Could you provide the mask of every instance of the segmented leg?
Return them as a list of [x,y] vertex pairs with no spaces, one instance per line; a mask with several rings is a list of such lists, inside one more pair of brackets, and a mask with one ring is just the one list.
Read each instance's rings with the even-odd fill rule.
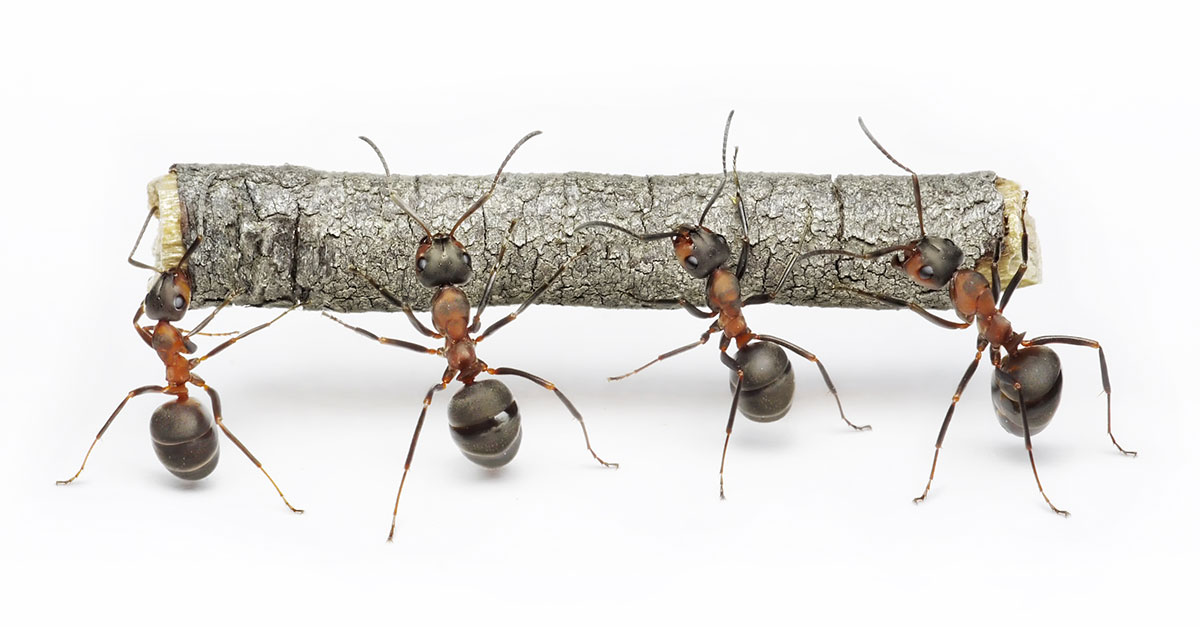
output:
[[720,312],[712,310],[705,310],[691,303],[685,297],[681,296],[674,299],[660,299],[646,300],[640,301],[645,303],[659,305],[677,305],[682,308],[695,317],[703,319],[710,319],[717,316]]
[[400,498],[414,455],[419,436],[428,410],[435,392],[445,389],[454,376],[454,371],[448,368],[444,374],[442,381],[431,387],[425,396],[422,409],[415,428],[405,462],[401,481],[397,493],[393,511],[393,517],[387,540],[389,542],[393,542]]
[[[1023,202],[1021,214],[1022,232],[1021,242],[1022,262],[1007,286],[1002,297],[999,302],[998,310],[1002,313],[1013,293],[1019,284],[1027,269],[1028,255],[1028,237],[1027,228],[1025,222],[1025,206]],[[1028,191],[1025,195],[1026,202],[1028,197]]]
[[512,313],[489,326],[483,333],[475,338],[476,343],[480,342],[491,334],[515,320],[527,307],[534,303],[565,270],[574,260],[588,250],[589,246],[585,245],[576,253],[566,260],[546,282],[536,290]]
[[517,219],[513,219],[510,223],[510,227],[506,233],[494,263],[490,272],[489,277],[482,295],[473,320],[469,330],[470,334],[478,332],[481,326],[481,318],[484,311],[489,303],[495,280],[502,261],[513,232],[517,223]]
[[212,357],[246,337],[268,327],[292,311],[301,306],[301,303],[297,303],[269,321],[251,329],[219,345],[204,356],[189,360],[189,364],[193,368],[202,362]]
[[585,422],[581,414],[573,404],[552,382],[527,372],[512,368],[503,367],[499,368],[487,368],[486,372],[493,375],[509,375],[522,377],[533,382],[554,393],[578,422],[582,429],[588,451],[595,459],[605,467],[618,468],[620,464],[606,462],[596,454],[591,445]]
[[848,425],[856,430],[873,430],[870,425],[859,426],[849,421],[846,417],[838,394],[829,374],[821,361],[812,353],[792,343],[777,337],[767,335],[753,334],[752,339],[773,343],[792,351],[813,363],[817,366],[829,390],[835,398],[842,420]]
[[1068,336],[1042,336],[1024,341],[1021,345],[1032,346],[1058,343],[1098,349],[1100,369],[1103,387],[1107,401],[1107,426],[1108,434],[1115,447],[1125,455],[1136,456],[1137,452],[1124,449],[1116,441],[1111,429],[1111,390],[1106,360],[1102,346],[1097,342],[1087,338]]
[[959,383],[940,429],[935,448],[935,452],[928,481],[922,495],[913,499],[913,503],[920,503],[926,498],[930,490],[941,448],[957,404],[967,385],[976,371],[984,350],[988,345],[985,339],[980,338],[977,344],[977,350],[975,355]]
[[728,446],[730,440],[744,379],[744,373],[741,369],[737,369],[737,381],[733,395],[733,399],[726,427],[726,434],[723,448],[719,475],[720,479],[720,499],[725,500],[724,484],[723,476]]
[[1050,500],[1046,494],[1040,481],[1034,458],[1026,407],[1021,384],[1017,381],[1013,381],[1013,385],[1018,393],[1018,399],[1021,412],[1025,444],[1038,488],[1046,502],[1053,511],[1058,514],[1067,517],[1071,516],[1068,511],[1057,508]]
[[213,320],[218,313],[232,302],[234,296],[230,296],[217,307],[194,328],[186,333],[185,338],[199,333]]
[[363,328],[351,325],[326,312],[322,312],[322,315],[363,336],[385,345],[403,348],[410,350],[434,355],[438,355],[438,350],[407,341],[379,336]]
[[147,393],[156,392],[163,392],[166,388],[162,386],[151,385],[141,387],[131,390],[112,413],[95,437],[92,443],[87,451],[79,469],[70,479],[56,481],[56,485],[66,485],[71,483],[80,476],[84,469],[92,451],[120,412],[130,399]]
[[205,390],[211,399],[213,414],[216,423],[224,433],[265,476],[277,492],[287,507],[294,513],[303,513],[303,511],[292,506],[278,485],[261,463],[249,450],[224,424],[220,399],[216,391],[212,388],[201,378],[193,374],[190,379],[191,383]]
[[963,329],[970,326],[971,322],[956,322],[942,318],[926,310],[918,304],[902,300],[891,296],[869,292],[855,288],[843,286],[839,286],[838,289],[854,292],[866,297],[872,298],[899,307],[906,307],[917,313],[927,320],[941,327],[951,329]]
[[389,302],[403,311],[410,322],[418,332],[430,338],[439,339],[443,338],[444,336],[428,328],[417,318],[409,305],[401,300],[380,284],[364,273],[356,269],[355,271],[384,297]]
[[608,377],[608,381],[615,381],[623,379],[638,373],[659,362],[697,347],[706,343],[713,332],[717,331],[718,327],[714,322],[701,336],[699,340],[672,350],[662,354],[653,360],[634,370],[619,376]]

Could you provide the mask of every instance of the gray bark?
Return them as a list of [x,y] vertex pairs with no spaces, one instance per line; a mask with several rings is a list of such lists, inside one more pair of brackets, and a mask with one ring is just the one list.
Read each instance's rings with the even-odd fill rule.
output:
[[[278,306],[304,300],[307,307],[343,311],[394,310],[354,269],[366,273],[416,309],[428,309],[431,291],[417,283],[413,267],[417,240],[423,232],[385,199],[383,175],[324,172],[295,166],[189,165],[174,166],[184,213],[184,242],[205,238],[189,262],[195,307],[217,304],[233,293],[236,305]],[[505,174],[494,196],[455,233],[473,257],[474,276],[464,289],[475,304],[512,218],[519,220],[495,285],[492,304],[516,304],[547,279],[569,255],[591,245],[542,296],[541,303],[614,308],[646,307],[646,300],[683,296],[697,304],[704,304],[703,281],[690,278],[676,261],[668,239],[643,243],[611,229],[573,230],[585,220],[607,220],[637,231],[663,231],[697,220],[703,204],[719,182],[720,175],[634,176],[571,173],[563,174]],[[741,172],[753,247],[742,296],[771,290],[792,251],[831,248],[862,250],[910,241],[918,236],[910,179],[902,176],[838,176]],[[927,231],[956,240],[972,266],[1003,230],[1003,204],[993,172],[921,176]],[[930,308],[949,308],[946,291],[928,292],[918,288],[883,259],[872,262],[816,256],[799,264],[776,298],[783,304],[846,307],[882,306],[835,288],[839,283],[914,300]],[[487,188],[491,177],[457,176],[392,176],[392,185],[434,232],[448,230],[467,207]],[[704,224],[728,238],[736,260],[741,235],[728,185]]]

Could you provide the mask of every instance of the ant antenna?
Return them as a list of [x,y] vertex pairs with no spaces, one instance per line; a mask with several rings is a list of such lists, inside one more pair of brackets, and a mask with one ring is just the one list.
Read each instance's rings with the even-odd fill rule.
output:
[[868,129],[861,116],[857,119],[860,127],[877,149],[881,151],[885,157],[904,170],[911,174],[920,230],[923,239],[926,235],[923,219],[923,207],[921,199],[918,176],[914,171],[901,163],[889,153],[871,133]]
[[159,207],[155,206],[150,209],[128,258],[128,262],[135,267],[148,270],[158,271],[157,267],[135,260],[133,257],[138,248],[150,221],[151,217],[156,216]]
[[707,203],[700,216],[699,221],[697,226],[702,226],[708,211],[712,208],[723,189],[726,183],[726,179],[728,174],[726,168],[726,152],[728,136],[734,111],[732,109],[728,115],[724,130],[722,146],[722,165],[723,177],[720,184]]
[[450,232],[451,238],[460,225],[489,199],[496,187],[499,179],[506,165],[516,152],[525,142],[542,133],[538,130],[526,135],[517,142],[510,151],[501,164],[488,191],[479,198],[459,219],[452,228]]
[[[740,180],[737,167],[737,162],[739,151],[739,147],[735,146],[732,162],[732,169],[736,192],[736,198],[744,236],[748,239],[749,235],[749,227],[744,202],[740,185]],[[811,212],[810,214],[810,222],[811,220]]]
[[386,179],[390,179],[390,170],[384,156],[381,151],[373,141],[365,136],[359,136],[359,138],[368,144],[374,151],[381,162],[385,173],[385,180],[390,199],[404,213],[412,220],[416,222],[426,233],[432,239],[432,233],[425,223],[409,209],[407,205],[391,187],[390,181]]
[[189,245],[184,254],[172,269],[173,270],[180,269],[183,265],[198,247],[203,239],[203,236],[198,235],[194,241]]

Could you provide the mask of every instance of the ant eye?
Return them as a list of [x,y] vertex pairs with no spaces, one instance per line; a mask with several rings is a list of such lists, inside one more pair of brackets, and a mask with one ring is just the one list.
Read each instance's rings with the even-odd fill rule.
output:
[[717,239],[723,244],[727,244],[727,242],[726,238],[722,235],[718,234]]
[[698,259],[694,256],[688,256],[685,260],[685,262],[689,267],[694,268],[698,267],[699,263]]
[[180,310],[184,309],[185,303],[185,299],[180,295],[176,295],[173,302],[175,309]]
[[471,258],[468,254],[464,252],[462,256],[464,263],[469,266],[471,262]]
[[934,273],[932,267],[928,265],[920,267],[919,273],[919,277],[924,280],[932,278]]
[[423,271],[426,267],[428,263],[427,258],[423,257],[419,257],[416,264],[418,271]]

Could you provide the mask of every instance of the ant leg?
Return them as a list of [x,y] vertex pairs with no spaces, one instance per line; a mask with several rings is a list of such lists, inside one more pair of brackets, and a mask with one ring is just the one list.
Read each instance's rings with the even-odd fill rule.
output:
[[[744,379],[744,371],[739,368],[737,370],[737,381],[733,395],[733,398],[729,416],[726,427],[726,434],[722,454],[720,470],[720,499],[725,500],[723,476],[728,446],[730,440]],[[723,352],[722,356],[727,356]]]
[[1096,341],[1085,338],[1069,336],[1043,336],[1023,341],[1022,346],[1033,346],[1057,343],[1094,348],[1098,350],[1101,376],[1103,388],[1107,398],[1107,417],[1108,433],[1114,445],[1125,455],[1136,456],[1137,452],[1124,449],[1116,441],[1111,428],[1111,390],[1106,360],[1102,346]]
[[527,372],[511,368],[502,367],[500,368],[487,368],[486,372],[493,375],[510,375],[522,377],[539,385],[548,390],[553,391],[580,425],[584,435],[587,448],[594,458],[605,467],[618,468],[620,464],[607,462],[600,458],[592,448],[584,420],[581,414],[571,402],[552,382]]
[[826,369],[820,360],[812,353],[792,343],[777,337],[766,335],[754,334],[753,339],[777,344],[792,351],[817,365],[822,376],[830,392],[834,395],[842,420],[848,425],[856,430],[873,430],[870,425],[858,426],[848,420],[845,415],[836,389]]
[[588,250],[589,245],[585,245],[576,253],[567,259],[544,284],[537,289],[512,313],[489,326],[483,333],[474,339],[477,344],[491,334],[515,320],[525,309],[537,300],[574,260]]
[[94,447],[101,439],[116,417],[121,411],[128,401],[134,397],[153,392],[163,392],[166,388],[162,386],[151,385],[137,388],[129,392],[113,412],[96,435],[91,445],[87,451],[79,469],[70,479],[56,481],[56,485],[66,485],[71,483],[81,475]]
[[190,379],[191,383],[205,390],[211,399],[213,413],[216,423],[224,433],[264,475],[275,489],[287,507],[293,512],[298,514],[304,511],[292,506],[274,480],[260,462],[249,450],[224,424],[220,399],[215,389],[211,388],[204,380],[193,374]]
[[719,312],[714,310],[707,311],[691,303],[685,297],[681,296],[675,299],[664,299],[644,300],[641,302],[658,305],[677,305],[682,308],[695,317],[705,319],[710,319],[717,316]]
[[[1021,240],[1022,262],[1007,286],[1004,292],[1003,296],[999,302],[998,311],[1003,312],[1004,309],[1027,269],[1028,255],[1028,237],[1027,228],[1025,222],[1025,209],[1023,204],[1022,206],[1021,220],[1022,224],[1022,236]],[[1029,194],[1026,192],[1026,200]]]
[[1046,494],[1040,481],[1034,459],[1028,420],[1026,407],[1021,384],[1016,381],[1011,381],[1018,394],[1018,399],[1021,411],[1022,421],[1024,433],[1025,446],[1028,452],[1031,465],[1039,490],[1046,502],[1054,512],[1065,517],[1070,517],[1070,512],[1055,507]]
[[144,314],[145,306],[143,302],[138,308],[132,321],[135,329],[139,337],[145,342],[147,346],[153,347],[152,342],[152,334],[149,329],[150,328],[139,326],[139,321]]
[[905,301],[901,299],[881,294],[869,292],[855,288],[843,286],[839,286],[837,289],[854,292],[863,296],[875,299],[885,303],[900,307],[906,307],[917,313],[927,320],[941,327],[951,329],[962,329],[967,328],[972,324],[969,322],[956,322],[942,318],[928,311],[916,303]]
[[221,310],[230,304],[235,296],[230,296],[217,307],[193,329],[185,333],[185,338],[197,334],[205,328]]
[[351,325],[326,312],[321,314],[345,327],[381,344],[403,348],[415,351],[434,355],[438,355],[438,350],[426,347],[412,342],[379,336],[363,328]]
[[791,275],[791,271],[795,263],[799,257],[799,253],[793,253],[790,258],[780,276],[780,280],[772,291],[766,293],[754,295],[741,301],[743,306],[762,304],[772,302],[782,287],[786,279]]
[[976,371],[987,343],[984,339],[980,338],[977,343],[977,350],[976,354],[957,387],[939,432],[935,447],[935,453],[932,464],[929,478],[922,495],[913,499],[913,503],[920,503],[927,497],[936,470],[936,466],[942,445],[957,404],[967,385]]
[[718,329],[716,322],[701,335],[699,340],[664,353],[640,367],[634,370],[619,376],[608,377],[608,381],[615,381],[623,379],[638,373],[659,362],[697,347],[706,343],[713,332]]
[[302,305],[297,303],[280,314],[273,319],[267,322],[242,333],[235,337],[219,345],[208,353],[201,357],[189,360],[189,367],[193,368],[209,358],[214,356],[240,340],[269,326]]
[[354,271],[374,288],[389,302],[403,311],[416,330],[426,336],[436,339],[440,339],[444,336],[430,329],[418,320],[409,305],[401,300],[377,282],[359,270],[355,269]]
[[489,303],[493,287],[497,274],[513,232],[517,223],[517,219],[513,219],[510,223],[510,226],[503,240],[496,259],[490,272],[489,277],[482,295],[473,320],[468,332],[473,333],[478,332],[481,326],[481,316]]
[[398,489],[394,506],[392,522],[387,541],[393,541],[400,498],[408,472],[411,466],[419,436],[428,410],[435,392],[445,389],[454,376],[454,371],[447,368],[441,381],[430,388],[425,396],[422,409],[414,431],[405,462],[401,481]]

